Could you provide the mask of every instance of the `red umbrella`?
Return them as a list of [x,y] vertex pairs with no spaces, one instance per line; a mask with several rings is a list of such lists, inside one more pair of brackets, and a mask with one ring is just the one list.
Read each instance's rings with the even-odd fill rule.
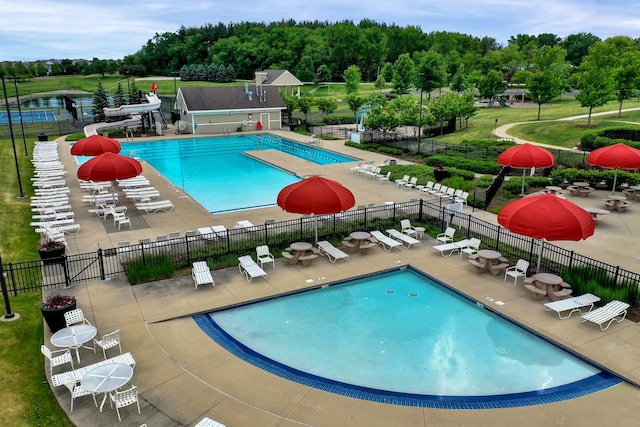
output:
[[528,143],[524,143],[509,148],[500,154],[497,161],[501,166],[509,166],[515,168],[523,168],[523,176],[521,193],[524,194],[525,174],[527,168],[546,168],[554,165],[554,157],[551,152],[543,148]]
[[81,139],[72,145],[71,150],[71,155],[97,156],[106,152],[109,152],[117,154],[121,151],[121,146],[117,140],[95,134]]
[[614,145],[603,147],[595,150],[588,155],[587,160],[589,164],[603,168],[616,169],[614,179],[612,193],[615,192],[617,177],[617,169],[630,169],[628,170],[640,169],[640,150],[634,148],[624,144],[619,143]]
[[538,239],[542,239],[537,267],[539,271],[541,259],[542,247],[544,240],[554,241],[561,240],[577,241],[587,238],[594,234],[595,224],[590,214],[582,208],[567,200],[551,194],[526,197],[508,204],[502,208],[498,215],[498,223],[512,232]]
[[[317,176],[313,176],[287,186],[280,191],[277,198],[277,204],[284,210],[291,213],[320,215],[321,214],[335,214],[352,208],[355,204],[355,199],[353,193],[336,181]],[[316,223],[316,242],[317,240],[317,221]]]
[[157,90],[157,86],[155,82],[156,81],[153,81],[151,86],[151,90],[152,92],[156,92]]
[[[142,173],[142,167],[139,161],[132,158],[109,152],[106,152],[91,159],[79,167],[77,174],[78,178],[87,181],[113,181],[117,179],[126,179],[136,177]],[[115,203],[115,192],[114,194],[114,205]]]

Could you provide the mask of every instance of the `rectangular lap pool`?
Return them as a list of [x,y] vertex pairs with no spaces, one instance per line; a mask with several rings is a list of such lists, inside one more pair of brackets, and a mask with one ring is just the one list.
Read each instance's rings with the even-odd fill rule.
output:
[[237,136],[194,138],[134,143],[122,143],[122,154],[145,160],[176,186],[182,189],[212,213],[276,205],[277,195],[282,188],[299,180],[296,176],[243,154],[248,151],[275,149],[318,164],[331,164],[354,161],[356,159],[316,147],[312,147],[274,136],[261,134]]

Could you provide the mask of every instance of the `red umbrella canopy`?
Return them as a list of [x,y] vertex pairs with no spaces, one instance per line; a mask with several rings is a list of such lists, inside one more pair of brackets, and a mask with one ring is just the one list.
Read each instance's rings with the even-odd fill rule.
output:
[[587,162],[592,165],[604,168],[615,169],[640,169],[640,150],[631,147],[621,143],[604,147],[595,150],[588,155]]
[[580,207],[571,202],[551,194],[526,197],[506,205],[498,214],[498,223],[512,232],[538,239],[545,239],[550,241],[563,240],[576,241],[590,237],[594,233],[595,224],[590,214]]
[[79,140],[71,146],[71,155],[97,156],[106,152],[117,153],[121,152],[121,146],[117,140],[95,134]]
[[157,86],[155,82],[156,81],[153,81],[151,87],[151,91],[155,92],[156,90],[157,92]]
[[351,191],[336,181],[317,176],[313,176],[290,185],[283,188],[278,195],[277,200],[277,204],[284,210],[291,213],[308,214],[316,214],[314,215],[337,213],[350,209],[355,205],[355,198]]
[[498,158],[498,163],[504,166],[508,166],[516,168],[546,168],[554,165],[554,157],[552,153],[546,149],[527,143],[523,143],[510,148],[501,153]]
[[83,180],[104,181],[112,181],[118,179],[126,179],[135,177],[142,173],[142,166],[138,161],[132,158],[109,152],[107,152],[93,158],[79,167],[77,174],[78,178]]

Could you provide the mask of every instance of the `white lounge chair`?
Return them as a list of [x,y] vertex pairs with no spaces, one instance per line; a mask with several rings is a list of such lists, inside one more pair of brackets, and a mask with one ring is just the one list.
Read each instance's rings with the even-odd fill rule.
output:
[[421,243],[421,241],[405,234],[404,234],[397,230],[393,229],[386,230],[390,237],[399,241],[407,248],[410,248],[412,245]]
[[630,304],[617,300],[613,300],[605,305],[582,315],[582,321],[584,322],[589,321],[598,324],[603,332],[606,330],[614,320],[620,323],[625,319]]
[[436,241],[440,241],[445,244],[451,242],[453,242],[453,240],[455,233],[455,228],[451,227],[447,227],[444,233],[441,233],[436,236]]
[[349,255],[337,248],[327,241],[319,241],[317,244],[321,255],[326,256],[333,264],[339,259],[349,260]]
[[433,246],[434,249],[440,252],[443,257],[449,256],[454,252],[459,252],[470,244],[470,239],[466,239],[456,242],[452,242]]
[[385,235],[381,232],[377,230],[374,230],[369,233],[378,241],[378,244],[382,246],[385,251],[390,252],[394,248],[403,248],[403,244],[397,240],[391,238]]
[[505,273],[504,280],[505,282],[508,275],[514,278],[514,286],[518,285],[517,284],[518,277],[525,277],[526,280],[526,274],[530,264],[527,260],[519,259],[515,266],[510,267],[506,268]]
[[[575,311],[582,313],[582,308],[588,307],[587,312],[591,312],[594,306],[594,303],[600,301],[599,297],[589,293],[587,293],[582,295],[566,299],[545,303],[544,306],[546,311],[555,311],[558,315],[560,319],[568,319]],[[568,311],[566,315],[562,314]]]
[[135,204],[137,209],[143,211],[148,214],[157,212],[162,211],[171,211],[175,208],[171,201],[167,200],[162,200],[160,201],[144,202]]
[[215,283],[210,270],[206,262],[207,261],[197,261],[192,264],[192,276],[196,290],[197,290],[200,285],[210,284],[215,288]]
[[244,274],[248,282],[251,282],[253,278],[258,277],[262,277],[266,279],[267,274],[249,255],[238,257],[239,264],[238,266],[241,274]]
[[211,227],[201,227],[197,229],[197,230],[200,235],[203,239],[210,240],[217,240],[217,234],[213,231]]

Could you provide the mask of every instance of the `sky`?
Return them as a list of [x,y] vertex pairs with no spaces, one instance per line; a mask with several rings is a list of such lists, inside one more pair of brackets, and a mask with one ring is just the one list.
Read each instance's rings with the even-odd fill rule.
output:
[[347,20],[357,23],[363,19],[405,27],[410,25],[420,27],[423,32],[442,31],[457,32],[478,37],[492,37],[505,46],[510,37],[519,34],[537,35],[541,33],[552,33],[561,37],[582,32],[593,34],[603,39],[618,35],[640,38],[640,3],[636,0],[369,0],[360,3],[341,0],[244,0],[239,2],[215,0],[151,0],[147,1],[113,0],[0,0],[0,61],[30,61],[50,59],[121,59],[140,50],[156,33],[175,32],[181,27],[200,27],[208,23],[269,22],[292,19],[299,21],[327,21],[332,23]]

